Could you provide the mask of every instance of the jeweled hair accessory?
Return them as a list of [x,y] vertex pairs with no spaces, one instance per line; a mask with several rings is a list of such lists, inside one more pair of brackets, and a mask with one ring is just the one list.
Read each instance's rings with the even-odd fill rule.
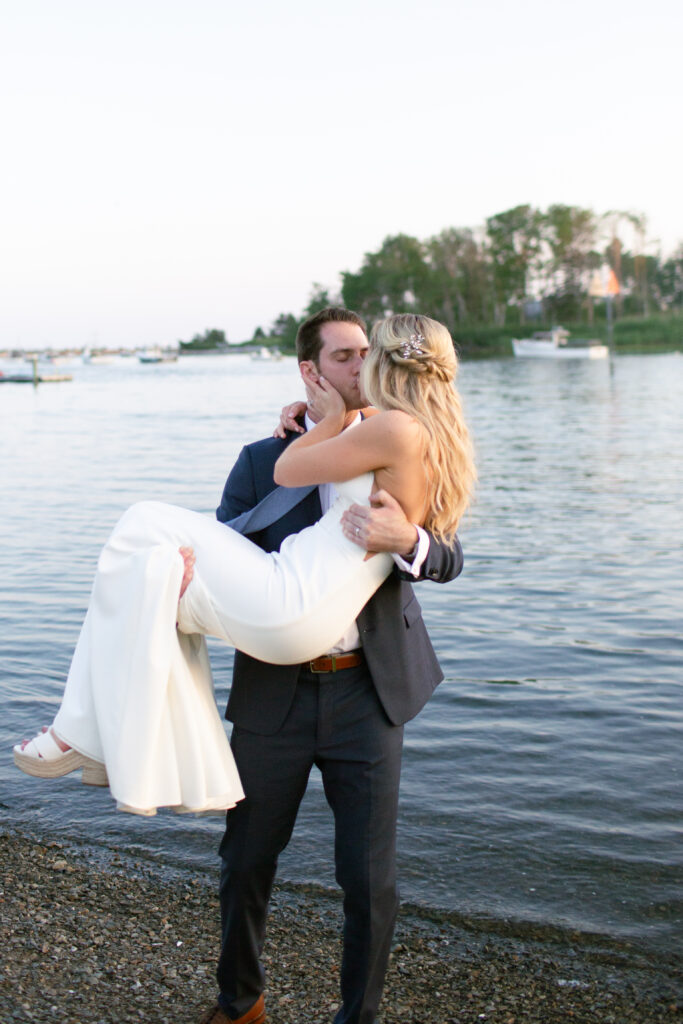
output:
[[403,359],[408,359],[418,355],[423,355],[424,351],[422,345],[425,341],[424,336],[420,333],[415,333],[410,335],[409,340],[404,342],[399,349],[400,354]]

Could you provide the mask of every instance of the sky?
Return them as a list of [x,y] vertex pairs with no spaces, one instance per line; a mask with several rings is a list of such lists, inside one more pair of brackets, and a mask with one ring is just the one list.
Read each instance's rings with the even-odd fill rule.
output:
[[668,254],[683,240],[681,74],[682,5],[679,0],[571,2],[488,0],[346,0],[336,5],[315,0],[97,0],[0,0],[0,348],[128,347],[173,344],[215,326],[235,342],[249,338],[258,325],[267,329],[281,312],[302,313],[316,281],[338,294],[342,270],[358,271],[365,253],[377,250],[386,236],[403,233],[426,239],[448,227],[479,227],[487,217],[525,202],[545,210],[553,202],[646,215],[647,251]]

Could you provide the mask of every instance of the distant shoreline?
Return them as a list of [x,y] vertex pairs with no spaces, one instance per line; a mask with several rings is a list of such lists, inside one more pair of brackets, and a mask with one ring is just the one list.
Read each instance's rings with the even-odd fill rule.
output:
[[[193,1024],[215,997],[213,974],[218,945],[218,906],[214,881],[204,873],[160,877],[154,866],[110,854],[108,864],[99,863],[84,849],[37,834],[18,833],[0,827],[0,855],[3,877],[0,934],[4,964],[0,1001],[1,1019],[92,1024],[104,1020],[173,1019],[174,1024]],[[683,993],[676,958],[647,955],[623,944],[568,942],[511,939],[457,926],[445,918],[404,907],[400,913],[381,1017],[383,1024],[499,1022],[506,1024],[597,1024],[674,1024],[683,1008]],[[310,887],[276,886],[264,957],[268,974],[266,994],[269,1024],[301,1024],[331,1020],[336,1006],[341,905],[338,897]]]
[[[616,354],[649,354],[683,351],[683,313],[671,312],[646,316],[625,316],[615,320],[613,349]],[[523,324],[498,326],[477,324],[457,326],[453,333],[456,349],[462,358],[468,360],[507,357],[513,357],[511,339],[528,337],[533,331],[548,330],[556,324],[535,322]],[[246,354],[257,357],[269,352],[284,357],[294,357],[296,352],[293,346],[284,344],[281,338],[274,336],[234,343],[227,343],[225,347],[181,347],[177,344],[161,345],[161,351],[174,352],[183,357],[191,355],[229,355]],[[94,357],[134,357],[149,346],[134,347],[103,347],[90,349],[86,346],[63,349],[47,346],[41,349],[19,349],[7,348],[0,351],[0,359],[23,358],[82,358],[89,350]],[[562,324],[576,337],[588,337],[607,343],[607,325],[601,317],[591,324],[583,322],[567,322]]]

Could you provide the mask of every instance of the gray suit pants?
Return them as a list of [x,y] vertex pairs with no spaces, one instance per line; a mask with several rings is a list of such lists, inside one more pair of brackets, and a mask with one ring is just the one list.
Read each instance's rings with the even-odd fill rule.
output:
[[365,664],[333,673],[317,674],[301,669],[292,706],[283,727],[274,735],[262,735],[234,726],[231,743],[247,798],[227,813],[227,827],[221,846],[222,951],[217,972],[221,1006],[234,1018],[248,1011],[264,988],[264,975],[259,958],[265,935],[266,913],[279,855],[289,841],[312,766],[320,768],[326,797],[335,817],[335,876],[344,893],[344,924],[341,981],[342,1003],[334,1024],[372,1024],[381,996],[398,904],[395,863],[395,839],[403,728],[390,723],[380,704]]

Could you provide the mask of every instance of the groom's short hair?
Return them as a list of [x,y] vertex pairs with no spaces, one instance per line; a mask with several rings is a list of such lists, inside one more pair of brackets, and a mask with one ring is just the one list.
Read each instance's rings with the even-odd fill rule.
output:
[[306,361],[311,361],[317,364],[322,343],[320,332],[323,325],[330,322],[346,322],[358,325],[367,337],[367,330],[365,322],[357,313],[342,307],[328,307],[319,311],[308,318],[299,326],[296,339],[297,356],[299,363]]

